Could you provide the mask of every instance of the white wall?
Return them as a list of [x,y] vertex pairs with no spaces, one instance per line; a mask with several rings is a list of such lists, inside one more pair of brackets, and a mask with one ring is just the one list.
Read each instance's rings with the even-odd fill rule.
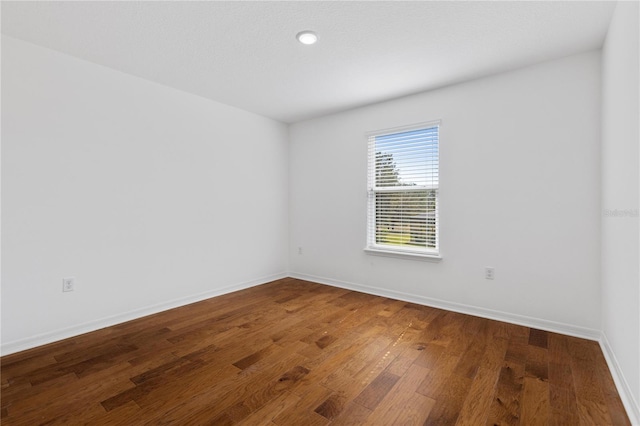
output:
[[[288,172],[287,127],[281,123],[4,36],[2,44],[2,351],[7,353],[186,302],[283,276],[287,270],[287,198]],[[61,277],[76,276],[78,288],[72,293],[61,293]]]
[[[628,411],[635,413],[636,421],[640,421],[640,314],[640,230],[638,212],[640,206],[639,93],[639,8],[637,2],[619,2],[615,10],[603,50],[602,163],[602,300],[604,347],[613,362],[612,370],[619,375],[621,394],[629,396]],[[619,216],[605,214],[617,210]]]
[[[600,179],[599,175],[600,133],[600,53],[591,52],[433,91],[292,125],[290,131],[290,264],[292,275],[362,290],[567,332],[597,339],[600,327]],[[441,118],[441,248],[443,260],[438,263],[371,256],[363,252],[366,239],[366,132]],[[495,281],[484,280],[484,266],[495,266]]]

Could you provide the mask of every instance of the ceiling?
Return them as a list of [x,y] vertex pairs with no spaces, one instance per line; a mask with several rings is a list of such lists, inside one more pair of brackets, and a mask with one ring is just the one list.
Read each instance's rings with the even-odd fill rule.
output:
[[[601,47],[615,6],[614,2],[517,2],[340,1],[256,2],[234,1],[195,2],[3,2],[1,6],[3,34],[63,52],[70,55],[284,122],[289,123],[390,99]],[[302,45],[294,38],[298,32],[307,29],[316,31],[320,40],[313,46]]]

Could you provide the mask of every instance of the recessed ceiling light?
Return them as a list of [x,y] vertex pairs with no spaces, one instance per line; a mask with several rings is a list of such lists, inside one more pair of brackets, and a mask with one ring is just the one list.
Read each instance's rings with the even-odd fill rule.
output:
[[318,38],[314,31],[302,31],[297,34],[296,37],[301,44],[310,45],[316,43],[316,42]]

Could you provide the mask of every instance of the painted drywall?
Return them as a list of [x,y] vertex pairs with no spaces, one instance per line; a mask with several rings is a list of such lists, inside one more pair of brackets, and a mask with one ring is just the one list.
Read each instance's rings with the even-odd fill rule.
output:
[[623,382],[621,392],[630,394],[636,418],[640,421],[640,314],[640,230],[638,212],[640,207],[639,92],[639,7],[637,2],[618,2],[603,49],[602,70],[602,278],[602,329],[614,365],[612,370],[619,373],[619,377]]
[[[285,124],[4,36],[2,38],[2,342],[3,354],[189,301],[284,276],[287,270],[287,231],[288,136]],[[76,291],[62,293],[62,277],[76,276]]]
[[[535,320],[549,328],[597,338],[600,327],[600,165],[600,52],[591,52],[400,99],[294,124],[290,129],[290,266],[292,275],[398,297],[483,313],[499,318]],[[366,132],[437,119],[441,121],[440,175],[441,263],[372,256],[363,251],[366,239]],[[495,281],[484,280],[484,266],[495,267]]]

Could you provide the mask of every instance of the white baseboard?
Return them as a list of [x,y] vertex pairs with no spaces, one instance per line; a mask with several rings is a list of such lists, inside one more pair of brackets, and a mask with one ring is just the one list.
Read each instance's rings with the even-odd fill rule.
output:
[[631,424],[635,426],[640,426],[640,406],[634,397],[630,387],[623,373],[612,349],[607,339],[606,335],[603,332],[599,342],[610,371],[619,394],[630,420]]
[[380,296],[461,313],[515,324],[591,340],[599,341],[601,333],[599,330],[563,323],[557,322],[479,307],[436,299],[423,296],[343,281],[299,273],[291,272],[288,276],[295,278]]
[[0,354],[3,356],[79,335],[139,318],[200,301],[213,297],[256,286],[272,281],[288,277],[286,272],[275,274],[197,294],[149,306],[119,314],[83,323],[75,326],[40,334],[26,338],[8,342],[3,342],[0,346]]

